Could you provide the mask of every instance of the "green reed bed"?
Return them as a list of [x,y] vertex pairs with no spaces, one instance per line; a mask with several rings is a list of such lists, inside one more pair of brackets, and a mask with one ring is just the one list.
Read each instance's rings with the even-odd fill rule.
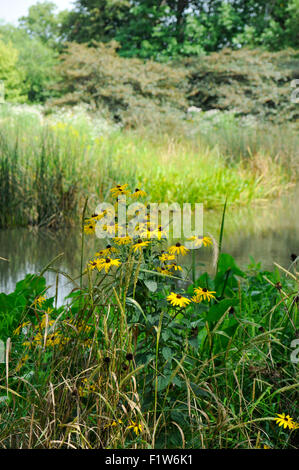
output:
[[[96,205],[99,198],[107,197],[110,185],[127,181],[133,186],[143,185],[151,194],[152,200],[158,202],[203,202],[206,209],[220,207],[228,194],[230,204],[243,205],[278,195],[288,180],[285,170],[263,149],[252,154],[250,158],[228,159],[227,152],[222,153],[217,141],[217,135],[222,130],[215,130],[214,143],[207,143],[207,137],[199,133],[190,137],[182,131],[182,136],[173,136],[142,129],[137,131],[121,130],[80,114],[76,118],[76,113],[67,118],[63,113],[45,118],[41,111],[34,113],[27,109],[14,112],[11,107],[3,105],[0,114],[0,227],[35,225],[54,227],[75,223],[85,198],[89,196],[91,205]],[[232,126],[231,133],[236,132]]]

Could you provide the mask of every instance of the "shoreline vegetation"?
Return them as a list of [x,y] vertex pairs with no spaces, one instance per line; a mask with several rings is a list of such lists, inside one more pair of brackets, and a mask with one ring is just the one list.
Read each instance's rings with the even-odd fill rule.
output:
[[[240,125],[240,121],[231,113],[208,113],[201,112],[182,121],[181,134],[160,132],[155,134],[154,129],[124,130],[97,115],[89,114],[83,106],[72,110],[60,110],[45,117],[42,107],[2,105],[0,111],[0,173],[1,207],[0,228],[34,225],[55,229],[76,224],[85,200],[88,196],[90,210],[109,195],[109,185],[126,180],[135,188],[142,183],[146,191],[150,192],[152,202],[203,203],[205,210],[221,208],[227,196],[230,208],[265,201],[279,196],[296,182],[296,144],[298,137],[292,128],[267,127],[267,135],[261,126],[255,123]],[[284,147],[280,141],[284,137]]]

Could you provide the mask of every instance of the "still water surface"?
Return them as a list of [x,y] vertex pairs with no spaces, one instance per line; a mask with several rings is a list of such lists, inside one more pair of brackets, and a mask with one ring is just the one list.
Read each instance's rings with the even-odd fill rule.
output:
[[[223,245],[223,251],[230,254],[234,257],[241,268],[245,268],[251,261],[250,256],[257,262],[261,262],[265,269],[272,268],[274,261],[287,268],[290,264],[290,257],[292,253],[299,254],[299,187],[291,192],[275,201],[240,209],[229,209],[226,218]],[[73,228],[67,231],[61,231],[54,233],[46,230],[24,229],[0,230],[0,256],[9,260],[8,262],[0,260],[0,292],[10,293],[14,290],[16,282],[22,279],[29,273],[39,273],[54,257],[63,252],[62,258],[53,265],[74,277],[79,276],[80,268],[81,237],[79,228]],[[204,230],[205,234],[209,233],[218,238],[222,214],[218,212],[204,212]],[[197,250],[196,255],[199,262],[205,264],[201,269],[210,271],[212,252],[207,247]],[[65,277],[59,276],[58,304],[62,303],[65,296],[69,293],[73,286]],[[101,247],[97,238],[87,238],[85,245],[85,260],[93,257],[95,252]],[[47,272],[45,276],[50,287],[48,295],[55,295],[56,272]]]

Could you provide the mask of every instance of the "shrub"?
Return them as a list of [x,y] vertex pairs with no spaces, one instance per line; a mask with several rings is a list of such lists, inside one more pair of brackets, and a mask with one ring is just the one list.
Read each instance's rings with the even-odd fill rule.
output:
[[239,115],[254,115],[260,118],[279,123],[297,120],[299,116],[299,106],[291,102],[291,95],[292,91],[291,82],[294,78],[299,77],[299,56],[297,52],[290,49],[282,52],[273,53],[257,50],[242,49],[237,51],[226,49],[200,59],[186,59],[181,64],[189,70],[189,90],[188,97],[190,104],[200,107],[204,110],[215,109],[235,111]]
[[54,103],[62,105],[73,105],[81,102],[90,103],[95,108],[110,113],[116,122],[121,122],[130,127],[149,123],[158,124],[175,114],[179,114],[186,109],[187,103],[184,93],[184,85],[185,73],[180,68],[176,69],[150,61],[145,62],[138,59],[124,59],[117,55],[117,42],[112,42],[107,45],[96,43],[93,48],[73,43],[69,43],[67,50],[61,57],[62,62],[58,69],[63,79],[58,88],[64,95]]

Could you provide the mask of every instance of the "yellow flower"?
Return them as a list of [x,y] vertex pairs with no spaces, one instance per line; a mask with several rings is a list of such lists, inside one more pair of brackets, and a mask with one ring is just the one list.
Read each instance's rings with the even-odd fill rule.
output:
[[143,248],[147,246],[149,243],[149,241],[143,241],[142,239],[138,239],[136,244],[133,245],[134,252],[138,251],[141,252]]
[[131,424],[126,428],[129,429],[133,429],[133,430],[137,436],[140,433],[138,432],[142,432],[142,428],[141,424],[136,423],[138,422],[131,421]]
[[161,267],[163,268],[159,267],[156,269],[159,273],[170,276],[172,275],[170,271],[168,269]]
[[123,421],[119,419],[117,421],[113,420],[115,421],[112,421],[112,423],[105,425],[104,428],[113,427],[117,426],[119,424],[123,424]]
[[205,246],[212,245],[212,240],[210,237],[206,236],[203,237],[199,236],[193,236],[187,239],[190,241],[193,241],[195,246],[195,247],[199,247],[203,245]]
[[38,304],[39,307],[41,307],[43,303],[46,299],[46,297],[41,295],[39,296],[35,299],[33,303],[36,308]]
[[126,189],[128,185],[129,184],[125,184],[123,185],[118,185],[110,190],[111,193],[113,197],[119,197],[117,196],[122,195],[129,194],[129,190]]
[[134,193],[131,194],[131,197],[137,198],[140,197],[144,197],[146,196],[146,192],[144,190],[137,188],[136,188],[134,192]]
[[112,221],[109,223],[102,226],[103,230],[105,231],[110,235],[115,235],[118,229],[118,224],[113,221]]
[[90,222],[89,224],[85,225],[84,226],[84,231],[87,235],[94,234],[95,232],[95,228],[96,226],[94,222]]
[[163,253],[159,258],[160,261],[163,262],[175,260],[175,255],[171,255],[167,253]]
[[16,372],[20,372],[19,371],[23,366],[26,362],[28,360],[29,356],[28,354],[27,354],[23,356],[19,361],[16,367]]
[[101,251],[96,253],[95,256],[103,258],[108,256],[112,253],[116,253],[118,251],[117,248],[114,247],[109,244],[107,244],[105,249],[101,250]]
[[161,240],[161,238],[167,238],[167,233],[163,228],[162,226],[158,226],[158,227],[155,231],[155,237],[159,240]]
[[196,294],[192,299],[193,302],[199,303],[203,300],[207,300],[210,301],[211,299],[215,299],[215,297],[213,294],[217,293],[214,291],[209,291],[207,288],[203,288],[199,287],[194,289],[194,293]]
[[128,236],[123,236],[121,237],[117,237],[113,239],[116,244],[121,245],[126,245],[132,243],[132,238]]
[[285,413],[281,413],[283,414],[275,414],[279,417],[275,418],[275,420],[278,425],[284,427],[284,429],[288,428],[290,429],[294,429],[294,424],[295,424],[293,420],[289,415],[285,415]]
[[150,226],[146,226],[145,224],[144,228],[141,227],[139,228],[140,232],[140,236],[144,238],[152,238],[156,237],[155,233],[155,229]]
[[96,268],[97,266],[97,260],[92,260],[88,262],[88,268],[92,270]]
[[179,255],[180,254],[184,256],[185,255],[186,255],[189,250],[190,249],[188,249],[180,243],[179,242],[172,246],[168,249],[168,252],[171,254],[175,254]]
[[19,335],[22,329],[25,328],[25,327],[30,325],[30,322],[28,321],[26,322],[24,322],[17,327],[14,331],[13,334],[15,335]]
[[188,305],[191,301],[191,300],[187,298],[182,296],[183,295],[177,294],[172,292],[171,294],[167,296],[167,300],[174,306],[184,307]]
[[117,267],[122,263],[118,259],[104,258],[106,259],[101,259],[97,260],[97,269],[100,271],[104,269],[107,274],[110,269],[110,268],[114,266]]
[[92,214],[90,220],[88,221],[93,222],[99,220],[100,220],[107,214],[107,210],[103,210],[99,213],[96,213]]
[[166,268],[169,269],[174,269],[175,271],[180,270],[178,271],[182,271],[182,267],[176,264],[177,263],[173,263],[169,265],[165,265]]

